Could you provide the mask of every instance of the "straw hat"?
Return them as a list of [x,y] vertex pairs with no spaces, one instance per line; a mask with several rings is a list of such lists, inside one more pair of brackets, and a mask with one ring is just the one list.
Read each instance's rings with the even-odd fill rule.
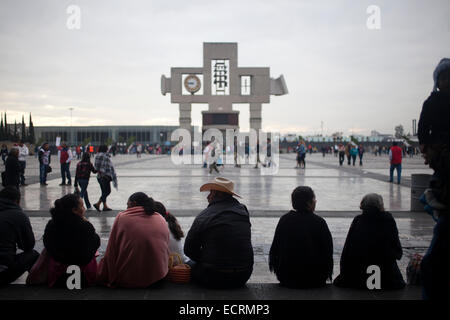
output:
[[227,193],[237,197],[242,198],[242,197],[234,192],[234,185],[233,181],[230,180],[222,177],[217,177],[211,182],[209,182],[205,184],[200,187],[200,192],[206,191],[215,190]]

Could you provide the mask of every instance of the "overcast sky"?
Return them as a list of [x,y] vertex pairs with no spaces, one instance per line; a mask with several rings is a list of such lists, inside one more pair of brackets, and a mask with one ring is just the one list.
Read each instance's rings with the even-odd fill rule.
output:
[[[57,1],[43,0],[1,0],[0,5],[0,110],[7,111],[9,122],[32,113],[35,126],[50,125],[70,125],[70,108],[74,108],[72,116],[72,125],[178,125],[178,105],[170,103],[170,95],[162,96],[160,89],[160,75],[170,76],[170,67],[202,67],[203,42],[238,42],[238,64],[242,67],[270,67],[271,77],[284,75],[289,91],[288,96],[271,96],[271,103],[263,106],[263,130],[309,134],[320,133],[322,120],[325,135],[338,131],[368,134],[374,129],[383,133],[393,133],[396,125],[403,124],[406,132],[410,132],[412,119],[418,119],[422,104],[433,88],[432,73],[441,57],[450,57],[450,0],[363,1],[233,0],[96,1],[92,0]],[[366,11],[369,5],[377,5],[381,10],[381,30],[369,30],[366,23],[370,15]],[[66,12],[69,5],[77,5],[81,10],[81,29],[69,30],[66,25],[70,15]],[[249,105],[239,105],[241,130],[249,128]],[[201,110],[207,110],[207,105],[193,105],[193,125],[201,125]]]

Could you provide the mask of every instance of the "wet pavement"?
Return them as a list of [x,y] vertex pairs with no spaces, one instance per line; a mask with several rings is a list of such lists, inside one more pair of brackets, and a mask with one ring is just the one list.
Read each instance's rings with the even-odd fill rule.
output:
[[[404,253],[399,265],[404,276],[409,257],[414,253],[425,253],[432,236],[433,220],[424,213],[410,212],[411,180],[410,175],[414,173],[424,173],[431,174],[431,170],[423,164],[423,160],[419,157],[404,159],[403,166],[402,181],[401,185],[389,183],[389,161],[387,156],[365,155],[363,166],[348,166],[346,162],[341,168],[337,158],[330,154],[323,158],[321,154],[308,155],[306,159],[307,169],[295,169],[295,154],[281,154],[279,168],[277,175],[262,175],[261,171],[245,164],[242,168],[235,168],[231,165],[226,165],[220,175],[232,179],[235,183],[236,192],[242,196],[241,202],[247,205],[251,215],[252,231],[252,240],[255,256],[254,271],[249,283],[277,283],[275,276],[268,271],[268,254],[279,217],[290,209],[290,195],[293,189],[300,185],[308,185],[315,191],[317,200],[317,213],[325,218],[333,235],[334,249],[334,278],[339,274],[339,261],[345,239],[353,217],[359,213],[359,202],[366,193],[375,192],[383,196],[386,209],[392,212],[396,220]],[[186,234],[196,214],[207,206],[206,193],[199,193],[200,186],[220,174],[211,174],[199,165],[174,166],[169,156],[144,155],[138,159],[134,156],[120,155],[113,158],[118,176],[119,190],[113,189],[107,204],[115,210],[105,214],[87,210],[86,214],[102,238],[100,253],[104,253],[115,215],[121,210],[125,209],[128,197],[134,192],[142,191],[165,204],[168,210],[177,216]],[[21,188],[22,196],[21,205],[30,218],[37,241],[36,248],[39,252],[43,249],[42,236],[46,223],[50,219],[48,210],[56,199],[74,190],[72,186],[59,186],[60,176],[55,163],[53,167],[54,171],[49,177],[48,186],[42,187],[38,182],[38,168],[37,159],[30,157],[27,163],[26,175],[28,186]],[[88,189],[91,202],[96,201],[100,195],[100,188],[93,174]],[[25,274],[15,283],[24,283]],[[73,173],[76,160],[70,167]]]
[[[345,163],[341,168],[338,163],[338,159],[331,154],[324,157],[320,154],[308,155],[306,159],[306,169],[295,169],[295,154],[281,154],[278,173],[274,175],[263,175],[260,169],[255,169],[250,165],[244,165],[240,169],[227,164],[220,172],[211,174],[199,165],[174,165],[169,156],[144,155],[139,159],[131,155],[120,155],[113,158],[118,177],[118,190],[113,189],[108,199],[109,206],[117,210],[125,209],[128,197],[134,192],[141,191],[164,203],[169,210],[200,210],[207,205],[206,194],[199,192],[200,186],[219,174],[234,180],[236,192],[242,196],[242,201],[251,210],[290,210],[290,195],[295,186],[304,185],[312,187],[316,194],[317,202],[317,210],[334,211],[359,210],[359,201],[366,193],[375,192],[383,196],[386,209],[394,211],[409,211],[411,195],[410,185],[412,173],[432,173],[420,157],[405,158],[403,164],[402,181],[400,185],[389,183],[389,161],[387,156],[365,155],[363,166],[349,166]],[[56,199],[73,190],[73,186],[59,186],[61,179],[57,164],[53,164],[53,171],[49,178],[47,187],[41,187],[38,181],[38,166],[37,159],[30,157],[27,162],[26,174],[28,186],[21,189],[22,193],[22,205],[25,210],[48,210]],[[88,191],[91,202],[98,200],[100,193],[100,188],[94,174],[92,174]],[[71,164],[72,177],[76,166],[76,161]]]

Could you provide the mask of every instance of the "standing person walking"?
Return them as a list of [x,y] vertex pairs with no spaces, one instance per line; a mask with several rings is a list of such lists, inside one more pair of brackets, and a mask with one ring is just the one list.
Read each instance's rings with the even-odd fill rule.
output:
[[362,160],[363,158],[364,152],[365,152],[364,148],[362,144],[360,144],[358,148],[359,164],[361,167],[363,164]]
[[67,143],[63,143],[61,148],[58,152],[58,156],[60,163],[61,167],[61,171],[62,183],[59,185],[62,186],[66,185],[66,176],[67,178],[67,185],[70,186],[71,184],[70,164],[73,157],[72,158],[72,153],[70,149],[66,144]]
[[40,165],[40,182],[41,186],[46,186],[47,174],[50,170],[51,157],[51,153],[49,149],[49,144],[45,141],[39,150],[38,154],[38,158]]
[[2,144],[1,150],[0,151],[4,166],[6,163],[6,159],[8,155],[8,149],[6,145],[7,144]]
[[28,147],[24,144],[22,140],[20,140],[18,145],[17,147],[19,150],[19,156],[18,158],[21,169],[20,180],[20,185],[22,186],[26,186],[25,181],[25,177],[26,159],[29,154],[29,152]]
[[401,173],[402,165],[401,167],[402,159],[402,149],[398,146],[397,142],[394,141],[392,147],[391,147],[389,152],[390,166],[390,178],[389,182],[392,183],[393,181],[393,173],[395,168],[397,171],[397,180],[399,185],[401,182]]
[[358,148],[356,144],[351,146],[350,153],[352,161],[353,166],[355,166],[356,159],[358,154]]
[[97,170],[97,179],[101,189],[102,193],[100,198],[97,203],[93,205],[97,211],[100,211],[100,204],[103,203],[103,211],[111,211],[112,209],[108,207],[106,201],[108,196],[111,192],[111,181],[113,182],[113,186],[117,189],[117,178],[114,167],[110,158],[110,156],[107,152],[107,145],[101,145],[95,158],[94,165],[95,170]]
[[84,153],[81,161],[77,164],[75,176],[74,186],[78,189],[78,184],[81,189],[80,194],[80,198],[84,199],[88,211],[91,207],[91,205],[88,196],[87,188],[89,183],[90,173],[97,173],[97,172],[91,162],[89,153]]
[[350,156],[351,147],[352,147],[350,143],[347,143],[346,147],[345,148],[345,153],[347,160],[348,165],[351,165],[351,154]]
[[305,163],[306,151],[307,153],[305,142],[303,141],[301,141],[300,145],[297,151],[298,155],[298,163],[300,167],[301,168],[305,168],[306,164]]
[[81,151],[82,153],[81,149],[81,145],[78,145],[76,148],[77,161],[78,160],[82,159],[81,158]]
[[11,149],[8,156],[6,160],[5,168],[6,176],[6,186],[11,186],[15,187],[19,189],[20,180],[21,168],[18,158],[19,154],[19,149],[15,148],[11,148]]
[[346,151],[344,146],[341,142],[338,147],[339,155],[339,165],[342,166],[345,159],[345,153]]

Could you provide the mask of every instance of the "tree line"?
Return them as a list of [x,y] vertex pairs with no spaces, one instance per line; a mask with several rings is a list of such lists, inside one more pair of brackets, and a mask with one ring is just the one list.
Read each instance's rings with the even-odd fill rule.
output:
[[0,127],[0,140],[3,141],[9,140],[15,142],[21,140],[26,143],[27,142],[33,144],[35,143],[35,134],[32,119],[31,113],[30,112],[28,128],[25,124],[24,117],[22,114],[22,121],[19,125],[15,120],[13,125],[7,122],[7,116],[6,112],[1,114]]

